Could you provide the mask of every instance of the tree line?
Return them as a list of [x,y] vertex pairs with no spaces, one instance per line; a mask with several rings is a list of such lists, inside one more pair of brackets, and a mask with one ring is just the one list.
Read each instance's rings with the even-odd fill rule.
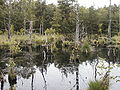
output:
[[[17,32],[23,29],[27,32],[30,27],[30,22],[32,22],[33,33],[34,32],[44,34],[44,32],[48,29],[53,28],[58,33],[69,36],[74,35],[76,26],[76,7],[75,0],[58,0],[58,4],[57,5],[51,4],[46,4],[45,0],[0,0],[0,30],[3,32],[8,31],[12,28],[10,27],[13,26],[15,31]],[[103,35],[107,35],[108,26],[109,22],[109,5],[108,7],[106,6],[100,8],[96,8],[93,6],[87,8],[83,6],[80,6],[79,9],[79,19],[80,29],[80,33],[82,33],[90,35],[96,34]],[[118,7],[115,3],[113,6],[112,4],[112,16],[111,14],[112,20],[111,25],[112,35],[114,35],[118,33],[119,31],[119,5]]]

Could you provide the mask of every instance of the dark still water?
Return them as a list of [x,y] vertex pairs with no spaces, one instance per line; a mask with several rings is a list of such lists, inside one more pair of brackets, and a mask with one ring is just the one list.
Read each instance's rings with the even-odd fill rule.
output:
[[98,49],[94,52],[88,54],[78,53],[76,57],[78,56],[80,57],[74,60],[69,60],[72,56],[71,51],[67,50],[61,50],[53,53],[45,47],[37,46],[39,47],[33,47],[29,46],[27,47],[23,47],[21,52],[17,54],[12,54],[8,51],[4,49],[3,51],[1,48],[0,59],[0,82],[1,90],[87,90],[89,82],[92,81],[99,80],[107,76],[108,77],[110,78],[109,83],[110,84],[109,89],[112,90],[120,90],[120,50],[116,49],[109,48],[105,49]]

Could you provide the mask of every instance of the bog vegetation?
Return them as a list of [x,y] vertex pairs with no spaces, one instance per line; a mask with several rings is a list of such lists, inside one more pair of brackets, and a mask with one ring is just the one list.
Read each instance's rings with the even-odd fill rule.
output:
[[[0,0],[0,49],[4,50],[8,50],[10,53],[15,54],[22,52],[22,51],[21,47],[26,45],[31,46],[35,46],[39,45],[49,47],[53,54],[54,53],[59,54],[59,52],[63,50],[68,52],[71,54],[70,59],[72,61],[77,61],[81,57],[83,57],[79,54],[84,54],[86,58],[92,52],[94,52],[96,47],[120,48],[120,14],[119,10],[120,8],[117,4],[111,5],[111,1],[111,0],[110,1],[110,5],[98,8],[95,8],[94,5],[88,8],[87,8],[83,6],[79,6],[76,0],[58,0],[58,4],[57,5],[51,4],[46,4],[45,0]],[[106,80],[101,80],[99,81],[91,82],[90,81],[88,90],[108,90],[109,88],[108,81],[107,83],[103,82]],[[16,79],[16,75],[14,69],[14,62],[10,61],[9,70],[9,74],[10,78]],[[108,84],[104,87],[103,84]],[[13,68],[12,66],[11,64],[13,64]],[[43,53],[45,52],[44,50]]]

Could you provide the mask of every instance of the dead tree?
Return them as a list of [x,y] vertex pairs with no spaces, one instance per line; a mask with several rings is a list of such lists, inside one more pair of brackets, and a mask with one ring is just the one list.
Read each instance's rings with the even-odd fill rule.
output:
[[[24,14],[24,29],[26,32],[26,16]],[[26,10],[22,11],[25,12],[25,11]]]
[[110,0],[109,11],[109,19],[108,32],[108,37],[110,41],[111,39],[111,25],[112,19],[112,15],[111,10],[112,12],[111,0]]
[[39,30],[40,36],[42,33],[41,34],[42,31],[42,26],[40,22],[39,26]]
[[30,21],[30,25],[28,26],[30,26],[29,31],[29,44],[32,44],[32,38],[33,26],[33,21]]
[[[39,27],[39,29],[40,35],[44,35],[44,21],[45,9],[43,9],[43,12],[41,13],[43,13]],[[46,4],[46,0],[42,0],[42,2],[45,6]]]
[[119,33],[120,31],[120,3],[119,5]]
[[12,10],[11,12],[12,8],[12,0],[9,0],[8,5],[9,5],[8,10],[9,8],[8,15],[8,39],[12,38],[11,37],[11,29],[10,31],[11,27],[11,14]]
[[75,40],[75,44],[78,45],[79,43],[79,37],[80,35],[79,36],[80,32],[79,25],[80,27],[79,22],[79,5],[77,0],[76,1],[76,31]]

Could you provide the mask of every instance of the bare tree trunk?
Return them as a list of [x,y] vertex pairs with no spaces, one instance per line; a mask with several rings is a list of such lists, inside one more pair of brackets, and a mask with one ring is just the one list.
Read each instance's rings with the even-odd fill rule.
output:
[[119,33],[120,31],[120,3],[119,5]]
[[10,21],[9,19],[8,30],[8,39],[11,39],[11,32],[10,27],[11,23],[10,25]]
[[111,13],[112,15],[111,11],[112,9],[111,4],[111,0],[110,0],[109,11],[109,19],[108,32],[108,37],[110,41],[111,39],[111,24],[112,20]]
[[41,26],[42,28],[41,22],[39,26],[39,32],[41,36],[42,34],[42,30]]
[[5,20],[5,16],[4,19],[4,29],[7,30]]
[[79,27],[79,8],[78,1],[76,1],[76,33],[75,40],[75,44],[77,44],[78,46],[79,40],[79,32],[80,34]]
[[24,29],[26,32],[26,21],[24,17]]
[[48,41],[46,31],[45,33],[46,41],[45,43],[48,47],[47,43]]
[[42,35],[44,35],[44,31],[43,22],[42,23]]
[[26,10],[25,5],[26,7],[26,2],[25,2],[22,0],[21,9],[22,7],[22,12],[24,17],[24,21],[23,22],[24,26],[23,27],[26,32]]
[[8,15],[9,13],[8,20],[8,39],[12,38],[11,37],[11,29],[10,31],[11,25],[11,8],[12,10],[11,4],[11,0],[9,2],[9,10]]
[[32,44],[32,38],[33,26],[33,21],[30,21],[30,25],[29,32],[29,44]]

